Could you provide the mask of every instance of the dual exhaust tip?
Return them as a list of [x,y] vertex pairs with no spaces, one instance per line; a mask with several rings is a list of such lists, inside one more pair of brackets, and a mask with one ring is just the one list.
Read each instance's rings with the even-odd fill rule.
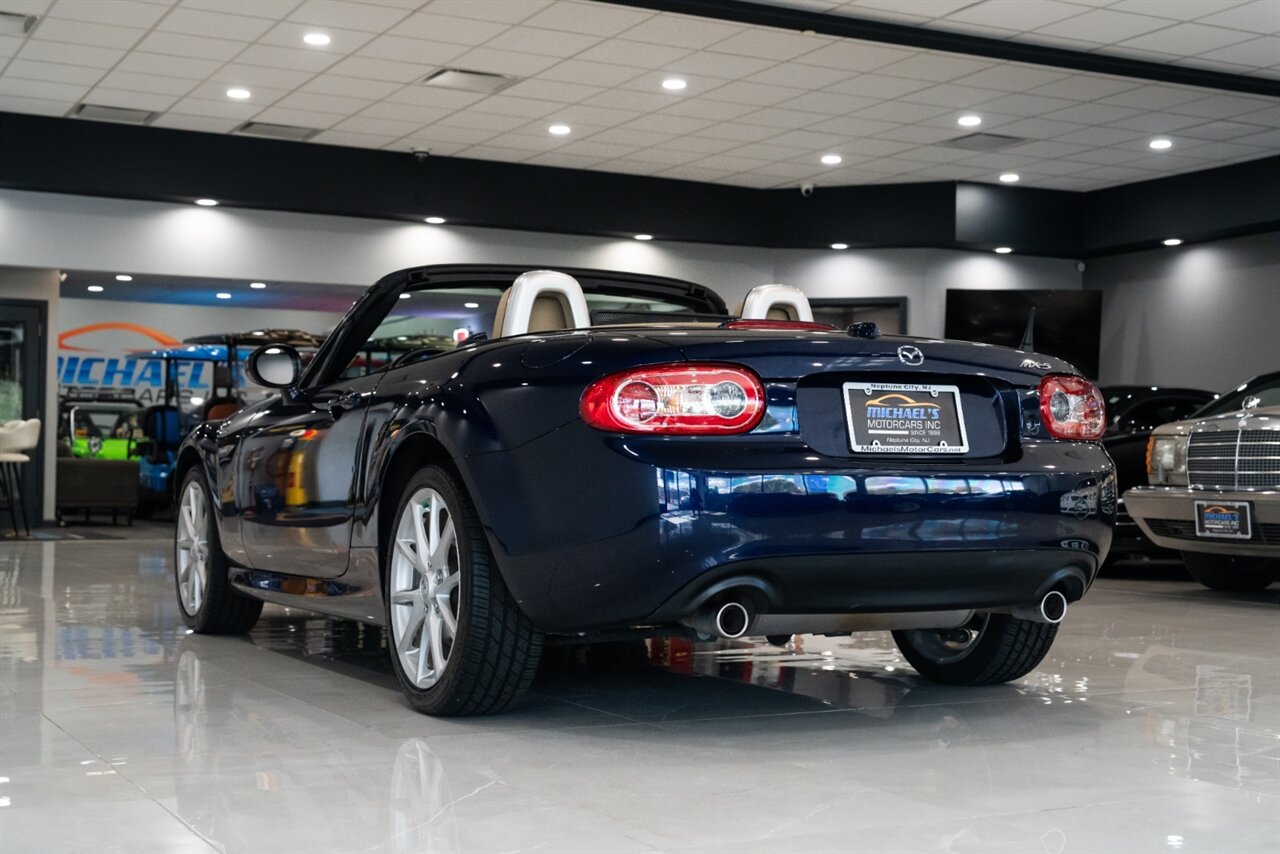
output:
[[[938,623],[938,627],[963,624],[972,616],[972,612],[934,612],[930,614],[872,615],[853,615],[828,617],[808,615],[759,615],[743,600],[731,599],[702,610],[686,621],[689,626],[702,633],[726,639],[736,639],[744,636],[755,627],[755,633],[802,633],[827,630],[880,630],[896,628],[928,628],[932,626],[915,623]],[[1012,609],[1006,612],[1019,619],[1049,624],[1058,624],[1065,618],[1069,601],[1059,589],[1047,592],[1038,603]],[[787,627],[774,624],[792,621],[796,624],[789,632],[782,631]]]

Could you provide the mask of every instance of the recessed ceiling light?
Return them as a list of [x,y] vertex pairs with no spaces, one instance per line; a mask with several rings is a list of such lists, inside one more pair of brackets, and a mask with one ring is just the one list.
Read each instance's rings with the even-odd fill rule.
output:
[[104,291],[103,286],[97,285],[89,285],[86,290],[93,293],[99,293]]
[[209,198],[200,198],[195,200],[196,205],[208,207],[216,206],[220,203],[217,200]]
[[249,284],[251,289],[264,289],[268,286],[262,282],[253,282]]
[[829,245],[831,249],[839,250],[843,250],[848,248],[848,244],[844,243],[833,243]]
[[634,235],[634,239],[641,241],[649,241],[653,239],[653,235],[645,233],[642,233]]
[[1004,173],[999,176],[999,180],[1004,183],[1016,183],[1020,181],[1020,174],[1009,172],[1011,173]]
[[312,32],[304,35],[303,40],[306,44],[314,46],[325,46],[330,44],[331,40],[330,36],[324,33],[316,32]]
[[446,223],[446,219],[442,217],[436,216],[425,217],[424,222],[430,224],[437,225]]
[[571,130],[570,126],[563,124],[553,124],[547,130],[553,135],[562,136],[570,134]]
[[227,292],[217,292],[215,295],[217,299],[224,300],[228,300],[232,298],[231,294]]
[[1013,251],[1011,247],[1005,247],[997,247],[993,250],[998,254],[1008,254]]
[[687,81],[680,78],[668,78],[662,81],[662,87],[669,91],[679,91],[684,90],[687,86]]
[[822,164],[831,166],[840,164],[843,160],[842,155],[831,153],[829,154],[825,154],[821,156],[820,161]]
[[1164,246],[1172,247],[1181,245],[1183,243],[1182,239],[1176,238],[1169,238],[1162,241]]
[[1171,148],[1173,144],[1172,141],[1166,138],[1157,138],[1151,140],[1148,144],[1151,149],[1159,151],[1167,150]]
[[408,293],[402,293],[399,295],[399,299],[409,299],[411,295]]
[[981,117],[974,115],[963,115],[957,121],[960,126],[969,127],[974,127],[980,125],[982,121]]
[[238,100],[245,100],[251,98],[251,93],[248,89],[240,87],[234,87],[226,90],[227,97]]
[[133,280],[133,277],[131,275],[123,274],[119,274],[115,276],[116,281],[123,282],[128,282]]
[[474,309],[479,307],[479,303],[473,302],[466,302],[463,307],[470,309]]

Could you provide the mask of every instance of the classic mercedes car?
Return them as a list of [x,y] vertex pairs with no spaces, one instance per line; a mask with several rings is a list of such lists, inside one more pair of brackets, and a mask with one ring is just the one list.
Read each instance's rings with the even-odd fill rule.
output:
[[[802,292],[779,284],[756,287],[732,315],[714,292],[689,282],[625,273],[466,265],[411,268],[386,276],[361,296],[307,367],[287,344],[262,347],[247,362],[252,377],[281,393],[193,431],[179,451],[175,578],[182,615],[196,633],[248,631],[267,601],[384,626],[393,668],[412,707],[437,715],[492,714],[516,702],[531,683],[543,644],[677,634],[700,638],[891,630],[906,659],[927,679],[960,684],[993,684],[1023,677],[1046,655],[1069,604],[1085,595],[1110,547],[1116,500],[1113,464],[1097,441],[1105,429],[1105,406],[1098,390],[1067,364],[1042,355],[955,341],[881,336],[872,323],[840,329],[815,322]],[[370,365],[371,341],[431,340],[432,344]],[[462,343],[442,353],[441,335]]]
[[1280,578],[1280,376],[1279,372],[1258,376],[1236,387],[1186,420],[1164,425],[1153,431],[1147,454],[1149,484],[1125,491],[1124,501],[1141,530],[1159,546],[1179,550],[1192,577],[1211,589],[1230,591],[1259,591]]

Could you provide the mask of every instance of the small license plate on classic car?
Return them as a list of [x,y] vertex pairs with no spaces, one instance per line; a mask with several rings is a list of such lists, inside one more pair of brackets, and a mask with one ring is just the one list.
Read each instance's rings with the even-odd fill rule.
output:
[[1251,539],[1251,506],[1249,502],[1231,502],[1196,500],[1195,505],[1195,517],[1196,533],[1198,537],[1216,538]]
[[958,386],[950,385],[849,382],[842,385],[851,447],[854,453],[964,454],[969,450]]

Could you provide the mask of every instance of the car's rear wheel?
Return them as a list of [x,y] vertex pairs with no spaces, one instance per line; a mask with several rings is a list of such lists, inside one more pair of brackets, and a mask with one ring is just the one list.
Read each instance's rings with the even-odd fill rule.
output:
[[199,467],[194,467],[184,478],[176,511],[175,560],[175,586],[181,614],[186,625],[199,634],[235,634],[248,631],[259,618],[264,603],[240,594],[229,584],[227,559],[221,548],[209,490]]
[[435,715],[474,715],[500,712],[521,699],[535,675],[542,646],[542,635],[515,602],[496,569],[472,502],[453,475],[439,466],[429,466],[410,479],[401,496],[383,558],[386,575],[388,642],[392,663],[407,700],[419,711]]
[[906,630],[892,632],[896,644],[909,663],[925,678],[942,683],[965,685],[999,684],[1019,678],[1032,671],[1045,657],[1057,635],[1058,625],[1024,620],[1003,614],[986,614],[978,616],[963,628],[942,631],[926,630]]
[[1280,559],[1257,556],[1237,556],[1183,551],[1181,556],[1191,576],[1201,584],[1213,590],[1233,592],[1253,592],[1263,590],[1280,576]]

